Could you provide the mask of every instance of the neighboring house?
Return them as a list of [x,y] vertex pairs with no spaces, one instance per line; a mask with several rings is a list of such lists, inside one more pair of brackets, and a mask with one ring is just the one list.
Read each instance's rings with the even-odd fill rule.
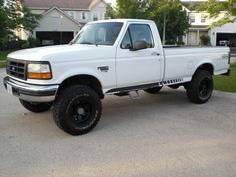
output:
[[[24,0],[24,4],[31,9],[32,12],[38,14],[42,14],[42,18],[39,25],[33,32],[32,36],[37,37],[40,41],[42,45],[49,45],[64,44],[69,43],[85,24],[91,21],[102,20],[106,18],[106,11],[107,3],[102,0]],[[22,32],[21,38],[25,39],[30,35]]]
[[185,45],[189,45],[194,46],[199,45],[201,44],[200,37],[203,35],[208,35],[210,38],[210,45],[214,46],[225,45],[235,46],[236,44],[236,22],[234,23],[230,23],[223,25],[223,26],[210,29],[209,26],[214,20],[217,20],[223,17],[225,13],[224,11],[221,12],[218,19],[210,19],[208,18],[208,14],[205,12],[198,12],[194,10],[191,10],[187,7],[191,4],[197,4],[201,1],[198,2],[193,0],[184,0],[186,1],[182,1],[182,3],[190,18],[190,23],[191,25],[185,37],[184,36],[184,41]]

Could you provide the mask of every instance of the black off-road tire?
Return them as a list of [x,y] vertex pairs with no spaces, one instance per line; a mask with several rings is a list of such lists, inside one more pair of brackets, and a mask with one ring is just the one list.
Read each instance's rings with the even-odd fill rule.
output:
[[211,97],[213,89],[213,80],[212,76],[208,71],[202,70],[198,70],[194,75],[192,80],[189,84],[186,91],[187,91],[187,95],[190,101],[197,104],[202,104],[207,102]]
[[93,129],[97,124],[101,117],[102,109],[101,101],[98,94],[94,90],[87,86],[81,85],[73,85],[65,89],[58,97],[55,102],[54,107],[53,114],[54,120],[57,126],[66,132],[72,135],[81,135],[87,133]]
[[162,86],[158,87],[155,87],[143,90],[146,92],[150,94],[156,94],[160,92],[160,90],[164,87]]
[[51,101],[50,103],[38,103],[30,102],[20,99],[19,98],[20,103],[24,106],[23,107],[32,112],[37,113],[45,112],[49,110],[52,106],[52,105]]

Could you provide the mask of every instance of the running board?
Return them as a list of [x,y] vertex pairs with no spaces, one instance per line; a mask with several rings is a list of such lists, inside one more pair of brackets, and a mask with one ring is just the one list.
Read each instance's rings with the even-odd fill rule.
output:
[[138,91],[130,91],[129,94],[129,96],[131,100],[135,100],[140,99],[140,96]]

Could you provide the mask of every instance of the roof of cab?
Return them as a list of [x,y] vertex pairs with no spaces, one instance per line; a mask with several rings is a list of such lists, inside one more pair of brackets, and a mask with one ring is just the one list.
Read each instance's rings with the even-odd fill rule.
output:
[[147,23],[154,23],[154,21],[141,19],[110,19],[108,20],[103,20],[97,21],[89,22],[89,24],[96,23],[113,22],[120,22],[125,23],[132,22]]

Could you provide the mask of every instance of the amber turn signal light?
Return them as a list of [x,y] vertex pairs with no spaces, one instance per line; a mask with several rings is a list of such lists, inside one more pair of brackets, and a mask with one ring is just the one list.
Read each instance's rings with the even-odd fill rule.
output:
[[44,80],[48,79],[51,79],[52,78],[52,74],[50,73],[36,73],[28,72],[28,76],[27,74],[29,80],[30,79],[46,79]]

